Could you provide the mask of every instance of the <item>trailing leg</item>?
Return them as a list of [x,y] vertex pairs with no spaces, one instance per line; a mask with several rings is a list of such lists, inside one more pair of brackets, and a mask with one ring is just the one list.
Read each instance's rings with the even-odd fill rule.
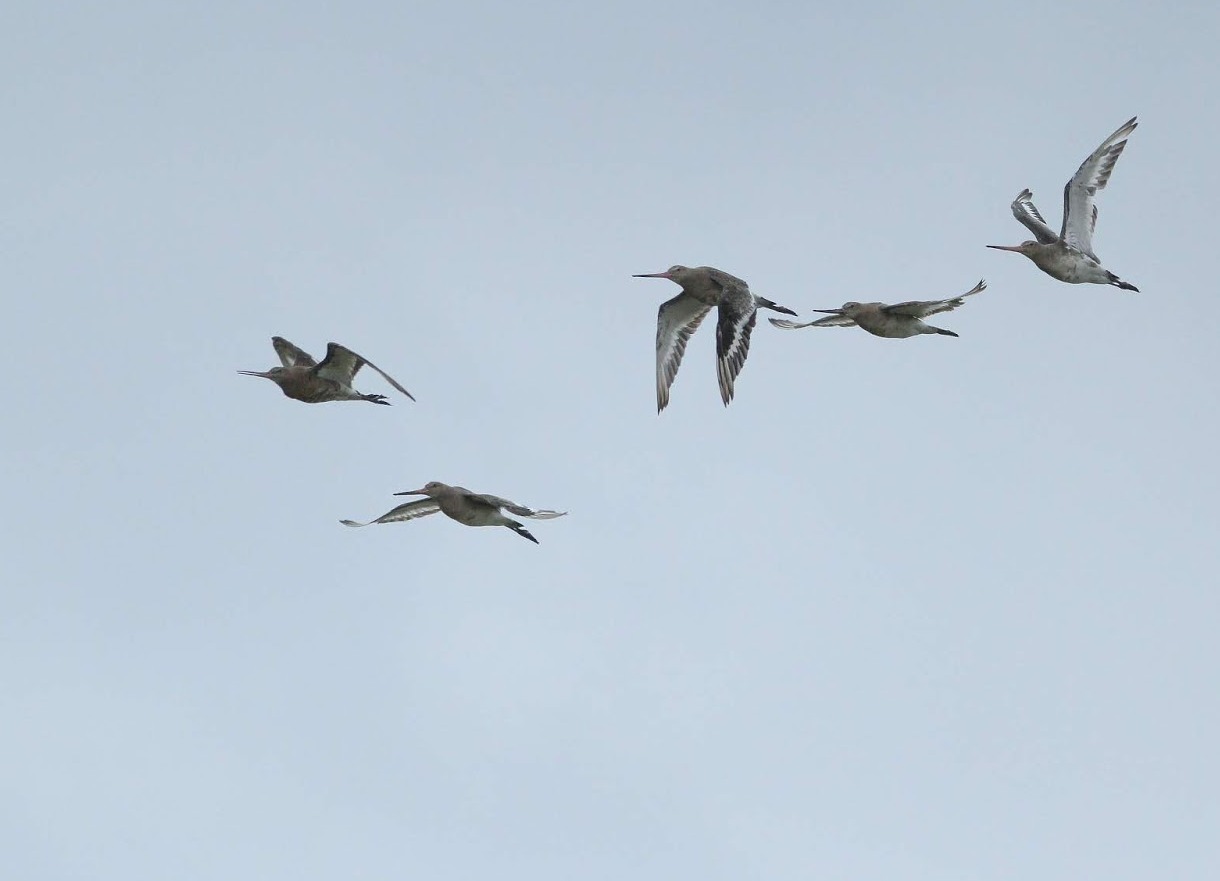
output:
[[527,539],[536,544],[541,544],[520,522],[514,521],[508,521],[505,525],[517,534]]

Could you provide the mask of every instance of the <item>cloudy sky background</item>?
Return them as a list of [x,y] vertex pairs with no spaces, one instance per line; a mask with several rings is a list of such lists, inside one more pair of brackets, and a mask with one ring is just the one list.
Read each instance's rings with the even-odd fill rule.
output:
[[[1217,536],[1220,530],[1215,265],[1220,9],[1141,2],[844,6],[554,3],[14,4],[0,10],[0,94],[6,123],[2,255],[9,344],[0,541],[0,851],[12,879],[807,879],[1214,879],[1220,871]],[[676,287],[629,276],[679,263],[719,265],[802,315],[851,300],[942,299],[987,278],[990,289],[937,322],[962,336],[881,341],[857,330],[757,331],[731,407],[718,402],[711,323],[693,338],[666,413],[654,413],[654,314]],[[1025,185],[1057,229],[1063,183],[1102,138],[1135,113],[1141,122],[1100,201],[1097,252],[1141,293],[1056,283],[1023,258],[982,248],[1027,239],[1007,205]],[[419,403],[303,405],[236,371],[272,366],[274,333],[320,356],[334,339],[370,357],[415,393]],[[572,513],[532,528],[542,545],[443,519],[347,531],[337,519],[374,517],[432,478]],[[394,395],[370,372],[356,386]]]

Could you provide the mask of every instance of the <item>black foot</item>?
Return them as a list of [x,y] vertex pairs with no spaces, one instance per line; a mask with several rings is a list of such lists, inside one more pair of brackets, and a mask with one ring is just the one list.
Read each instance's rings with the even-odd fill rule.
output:
[[385,395],[374,394],[363,395],[363,400],[378,404],[386,405],[390,405],[390,404]]
[[798,314],[795,311],[770,301],[768,301],[759,304],[764,308],[784,314],[795,316]]
[[510,527],[515,533],[527,539],[536,544],[541,544],[528,530],[518,524],[518,526]]

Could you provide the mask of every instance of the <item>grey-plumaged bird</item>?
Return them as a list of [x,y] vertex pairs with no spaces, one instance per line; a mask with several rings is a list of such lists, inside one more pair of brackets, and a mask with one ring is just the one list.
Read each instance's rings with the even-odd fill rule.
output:
[[308,353],[281,337],[272,337],[273,346],[283,365],[266,371],[237,371],[241,374],[269,378],[278,385],[285,396],[308,403],[336,401],[361,400],[389,406],[386,396],[377,394],[362,394],[352,387],[353,378],[365,364],[384,378],[394,388],[414,401],[413,396],[394,379],[371,362],[343,346],[333,342],[328,344],[326,356],[320,364]]
[[935,301],[911,301],[890,305],[879,302],[867,303],[849,302],[837,309],[815,311],[828,314],[829,317],[805,323],[799,323],[778,319],[769,319],[774,326],[786,329],[795,329],[809,327],[858,326],[876,336],[888,338],[906,338],[922,334],[938,334],[958,337],[955,332],[925,324],[922,319],[932,315],[953,310],[964,304],[964,299],[980,292],[986,288],[986,281],[981,281],[969,291],[956,297]]
[[658,414],[669,403],[669,391],[678,371],[689,339],[712,308],[718,307],[717,340],[717,374],[722,401],[727,406],[734,396],[734,382],[746,359],[758,307],[792,315],[796,313],[765,298],[753,295],[745,281],[719,269],[706,266],[692,268],[675,264],[663,272],[636,275],[632,277],[669,279],[682,287],[682,293],[661,305],[658,312],[656,347],[656,385]]
[[342,524],[351,527],[361,527],[377,523],[388,523],[412,520],[439,512],[467,526],[505,526],[521,536],[537,544],[538,540],[519,522],[504,515],[502,509],[521,517],[542,520],[564,516],[568,513],[549,510],[534,510],[496,496],[476,493],[462,487],[448,485],[438,481],[431,481],[419,489],[395,493],[395,495],[425,495],[424,499],[404,503],[372,521],[363,523],[350,520],[340,520]]
[[989,248],[1020,253],[1032,260],[1042,271],[1058,280],[1074,284],[1087,283],[1112,285],[1121,289],[1135,291],[1140,290],[1103,267],[1091,244],[1098,213],[1094,200],[1096,193],[1106,186],[1116,163],[1137,123],[1134,117],[1109,136],[1083,163],[1064,188],[1064,211],[1060,233],[1056,235],[1047,224],[1032,202],[1032,192],[1028,189],[1023,190],[1011,205],[1014,216],[1033,233],[1035,239],[1013,246],[988,245]]

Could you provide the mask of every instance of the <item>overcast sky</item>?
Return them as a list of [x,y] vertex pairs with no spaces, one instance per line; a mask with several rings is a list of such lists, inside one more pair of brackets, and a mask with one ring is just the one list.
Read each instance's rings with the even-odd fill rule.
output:
[[[1143,2],[860,4],[531,3],[49,4],[18,1],[0,10],[4,223],[0,238],[8,349],[0,537],[0,847],[7,877],[24,881],[254,879],[935,879],[1213,879],[1220,876],[1220,744],[1217,541],[1220,530],[1220,304],[1215,285],[1220,8]],[[718,401],[711,321],[693,337],[666,412],[654,412],[655,310],[677,287],[631,276],[679,263],[717,265],[807,318],[849,300],[944,299],[986,277],[989,289],[935,322],[961,334],[883,341],[856,329],[757,330],[730,408]],[[1110,132],[1136,113],[1141,121],[1099,202],[1096,251],[1141,293],[1055,282],[1021,256],[984,249],[1029,238],[1008,207],[1024,186],[1057,230],[1064,182]],[[355,384],[394,403],[304,405],[235,370],[271,367],[276,334],[321,357],[333,339],[373,359],[419,398],[413,405],[368,371]],[[502,529],[467,529],[443,517],[349,531],[337,520],[373,518],[430,479],[572,513],[532,525],[538,547]]]

